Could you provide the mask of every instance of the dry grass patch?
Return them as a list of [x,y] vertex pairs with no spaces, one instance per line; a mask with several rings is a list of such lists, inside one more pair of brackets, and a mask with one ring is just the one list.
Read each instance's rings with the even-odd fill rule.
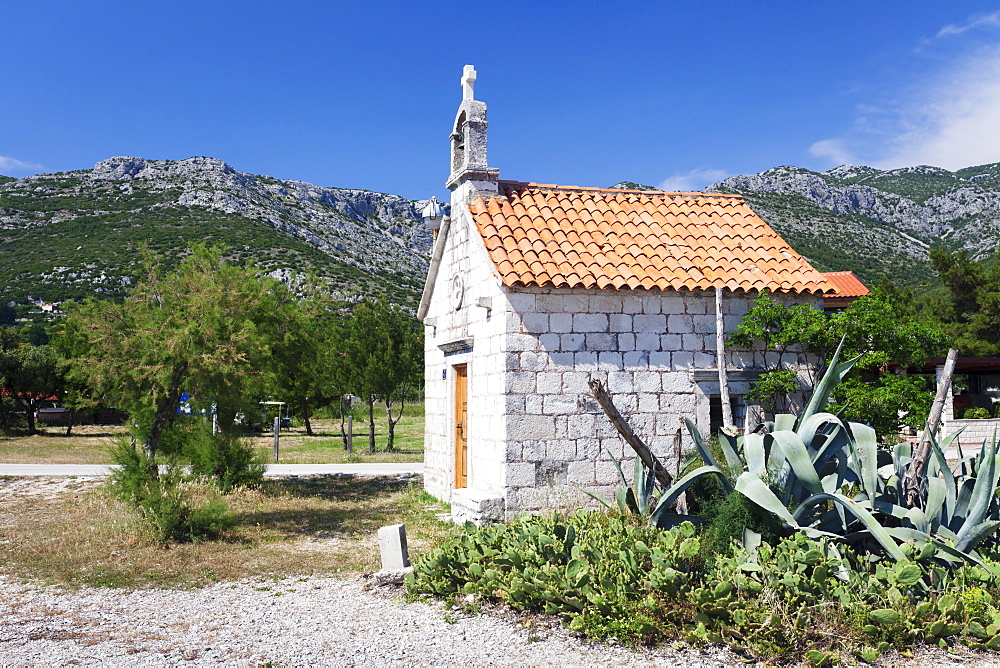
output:
[[126,427],[118,425],[81,425],[74,427],[69,437],[65,433],[65,427],[40,427],[40,433],[32,436],[0,436],[0,462],[5,463],[34,464],[84,464],[99,465],[113,463],[109,451],[113,439],[126,433]]
[[[354,421],[353,453],[349,456],[344,449],[338,419],[317,419],[312,421],[314,436],[308,436],[301,424],[281,432],[279,444],[279,464],[383,463],[422,462],[424,458],[424,417],[422,403],[407,407],[395,430],[395,450],[386,453],[387,431],[383,408],[376,412],[376,446],[378,451],[373,455],[368,454],[368,419]],[[124,426],[79,425],[74,427],[71,435],[65,435],[65,427],[40,427],[40,433],[33,436],[0,436],[0,463],[37,464],[86,464],[101,465],[112,464],[110,449],[113,439],[128,433]],[[273,433],[247,437],[251,444],[265,455],[267,463],[273,462]]]
[[67,494],[57,499],[12,498],[4,503],[4,516],[0,523],[0,559],[4,571],[24,577],[71,585],[122,586],[199,586],[219,581],[317,574],[349,574],[377,570],[380,566],[376,530],[383,525],[405,522],[412,556],[455,530],[436,518],[444,509],[422,490],[420,478],[358,478],[351,476],[319,476],[268,480],[258,490],[241,490],[225,497],[239,524],[219,539],[185,544],[163,544],[153,540],[137,512],[110,497],[103,488],[82,494]]

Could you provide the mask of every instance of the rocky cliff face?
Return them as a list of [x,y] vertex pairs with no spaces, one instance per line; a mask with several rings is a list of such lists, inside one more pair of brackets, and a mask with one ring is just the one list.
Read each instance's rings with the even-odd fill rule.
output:
[[[93,280],[97,291],[115,290],[114,282],[129,273],[115,253],[149,241],[154,249],[169,254],[180,252],[193,240],[217,241],[281,276],[297,270],[336,274],[335,287],[346,295],[364,292],[381,281],[409,294],[401,299],[408,302],[417,294],[426,271],[432,238],[419,219],[423,202],[367,191],[320,187],[309,183],[247,174],[216,158],[198,157],[177,161],[157,161],[134,157],[114,157],[97,163],[93,170],[33,176],[0,184],[0,236],[9,252],[42,241],[39,236],[49,238],[48,251],[33,254],[47,257],[51,266],[26,268],[16,276],[0,277],[18,282],[37,281],[37,271],[49,276],[68,266],[77,274],[77,283]],[[106,241],[104,258],[94,257],[80,265],[78,254],[86,255],[95,237]],[[68,253],[66,243],[51,244],[51,237],[83,232],[75,253]],[[173,244],[165,229],[177,229]],[[113,274],[110,284],[96,279]]]
[[[966,248],[976,259],[988,256],[996,250],[1000,239],[1000,162],[951,172],[936,167],[920,166],[884,171],[864,166],[846,165],[820,173],[789,166],[778,167],[758,174],[731,177],[708,187],[707,191],[739,192],[745,195],[753,208],[795,246],[804,245],[831,260],[839,258],[857,264],[853,258],[864,254],[850,246],[858,246],[876,259],[885,259],[890,270],[897,264],[906,264],[906,257],[919,262],[920,266],[911,267],[912,281],[903,276],[903,283],[923,280],[928,272],[926,253],[928,246],[939,243],[954,249]],[[866,269],[860,269],[872,281],[877,267]],[[823,268],[859,270],[856,265]]]
[[[360,190],[326,188],[299,181],[285,181],[263,176],[256,177],[236,170],[226,162],[214,158],[198,157],[177,161],[151,161],[134,157],[114,157],[96,164],[89,177],[96,181],[107,180],[145,186],[155,192],[181,190],[176,200],[177,205],[199,207],[260,220],[328,250],[347,254],[347,261],[369,271],[400,262],[408,269],[425,272],[432,238],[420,221],[421,202],[414,202],[397,196]],[[129,184],[123,190],[129,192]]]
[[993,251],[1000,236],[1000,162],[953,172],[934,167],[922,166],[882,171],[870,167],[846,165],[819,174],[794,167],[780,167],[755,175],[732,177],[713,185],[709,189],[782,193],[799,195],[836,214],[857,214],[886,223],[929,244],[952,236],[951,246],[967,248],[979,256]]

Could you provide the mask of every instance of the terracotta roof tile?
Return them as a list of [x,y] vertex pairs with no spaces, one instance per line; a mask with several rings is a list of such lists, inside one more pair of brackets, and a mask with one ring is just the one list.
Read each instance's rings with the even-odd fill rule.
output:
[[503,197],[471,202],[470,207],[476,226],[505,285],[584,288],[685,289],[694,290],[722,286],[734,290],[764,290],[814,293],[833,292],[837,278],[828,282],[735,195],[615,190],[501,181]]
[[860,297],[869,294],[869,290],[865,285],[853,272],[847,271],[839,272],[824,272],[823,275],[827,280],[835,289],[836,293],[825,295],[830,298]]

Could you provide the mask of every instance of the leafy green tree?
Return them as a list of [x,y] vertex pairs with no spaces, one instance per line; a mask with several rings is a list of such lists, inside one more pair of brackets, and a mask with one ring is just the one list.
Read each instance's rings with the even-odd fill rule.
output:
[[748,396],[777,412],[782,406],[781,397],[797,389],[796,376],[791,370],[781,368],[779,355],[798,349],[817,355],[824,363],[840,340],[844,340],[842,358],[861,356],[847,380],[838,387],[834,408],[845,411],[849,419],[873,425],[884,441],[899,432],[901,423],[919,427],[929,411],[931,395],[927,379],[901,377],[887,372],[892,367],[906,367],[922,363],[926,358],[939,354],[947,343],[947,337],[936,327],[919,321],[895,305],[880,288],[856,300],[847,310],[829,315],[807,305],[784,306],[765,293],[757,299],[730,340],[734,345],[771,351],[774,362],[765,371]]
[[337,369],[340,337],[335,304],[321,293],[311,280],[306,287],[306,297],[297,303],[290,313],[282,333],[283,338],[274,347],[277,393],[289,406],[290,414],[302,419],[308,435],[313,436],[311,419],[317,410],[328,405],[343,392],[341,375]]
[[22,342],[16,331],[8,328],[0,328],[0,385],[14,408],[25,415],[29,434],[37,433],[35,414],[43,401],[54,396],[58,398],[61,394],[64,386],[64,379],[60,369],[58,353],[50,346],[33,346]]
[[931,248],[930,259],[946,290],[946,295],[939,297],[930,296],[925,304],[924,313],[937,322],[954,341],[954,345],[963,355],[986,356],[1000,355],[1000,252],[994,255],[992,262],[975,262],[965,250],[950,252],[942,248]]
[[122,302],[88,300],[72,307],[66,319],[86,338],[86,347],[74,360],[72,374],[112,402],[128,410],[148,460],[152,462],[163,435],[175,422],[182,392],[191,396],[195,410],[216,406],[219,427],[225,437],[235,436],[236,415],[256,409],[256,396],[265,392],[272,384],[272,351],[291,301],[286,289],[273,279],[256,277],[252,270],[225,263],[220,249],[195,246],[187,259],[173,273],[164,275],[157,258],[145,253],[145,277],[134,286]]
[[[394,448],[396,425],[402,416],[407,397],[416,387],[422,384],[423,356],[422,328],[416,320],[398,308],[390,307],[390,315],[385,324],[387,344],[383,350],[387,365],[378,387],[386,412],[388,433],[386,450],[391,452]],[[393,405],[398,403],[398,410],[394,416]]]
[[780,413],[787,409],[789,396],[799,388],[798,373],[792,369],[775,369],[761,374],[759,379],[753,383],[747,395],[747,400],[760,404],[766,414],[773,414]]
[[21,334],[23,339],[32,346],[40,346],[48,344],[50,340],[46,327],[41,323],[36,322],[22,329]]
[[337,402],[340,425],[340,433],[345,451],[350,454],[353,448],[352,441],[347,432],[347,419],[351,412],[353,398],[354,376],[351,358],[346,349],[347,326],[348,322],[342,319],[330,320],[327,326],[326,339],[329,347],[328,354],[325,359],[327,366],[326,380],[333,389],[333,394]]
[[835,341],[844,336],[844,357],[848,358],[862,355],[855,367],[861,371],[883,372],[891,366],[905,367],[922,364],[925,359],[941,353],[947,344],[947,338],[938,328],[906,315],[879,288],[856,300],[847,310],[829,315],[828,335]]
[[902,309],[877,287],[870,294],[860,298],[845,311],[830,315],[830,331],[835,335],[844,336],[845,357],[861,356],[848,378],[838,387],[833,396],[832,410],[842,412],[847,419],[872,425],[883,443],[892,443],[903,425],[922,429],[929,413],[934,391],[933,380],[924,376],[908,376],[891,372],[892,367],[904,370],[909,367],[922,365],[925,359],[942,353],[947,344],[947,337],[937,328],[905,314],[905,301]]
[[59,369],[64,382],[61,400],[63,406],[70,410],[66,433],[67,436],[71,434],[77,417],[81,413],[98,410],[101,404],[94,390],[82,375],[73,373],[74,359],[87,351],[87,340],[76,319],[63,319],[57,327],[53,329],[50,346],[59,354]]
[[872,290],[883,297],[885,301],[893,305],[894,310],[899,314],[907,318],[916,318],[918,315],[918,304],[913,292],[909,287],[896,285],[888,276],[884,275],[880,278],[878,285]]
[[762,351],[775,353],[765,356],[765,369],[770,370],[781,368],[780,357],[791,350],[803,347],[810,350],[829,348],[830,337],[825,334],[826,319],[823,313],[807,304],[786,305],[774,299],[768,291],[760,294],[737,327],[737,331],[730,337],[730,342],[741,347],[754,348],[758,342]]
[[782,361],[787,353],[801,349],[824,356],[835,342],[829,332],[827,319],[824,313],[807,304],[786,305],[774,299],[769,292],[762,292],[745,315],[734,334],[729,337],[730,344],[749,349],[762,350],[764,368],[760,378],[751,389],[748,398],[761,403],[765,410],[772,413],[788,410],[791,395],[799,386],[796,371],[784,367]]
[[934,395],[934,382],[928,375],[900,375],[888,373],[866,382],[860,376],[848,377],[834,391],[830,410],[848,421],[864,423],[873,427],[883,443],[891,443],[893,437],[899,434],[901,424],[916,429],[922,429],[929,413]]
[[[381,398],[386,407],[388,430],[387,451],[394,449],[394,428],[402,414],[407,389],[419,381],[419,372],[422,367],[422,346],[417,322],[399,308],[382,299],[358,302],[344,331],[343,348],[347,356],[354,392],[363,398],[368,408],[369,418],[369,453],[375,453],[375,434],[374,403]],[[398,402],[398,411],[394,418],[392,406]]]

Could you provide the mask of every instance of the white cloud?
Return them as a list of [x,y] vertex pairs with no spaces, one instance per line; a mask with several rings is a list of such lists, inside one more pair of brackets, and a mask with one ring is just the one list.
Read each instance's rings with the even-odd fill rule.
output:
[[952,170],[982,164],[1000,162],[1000,45],[976,46],[950,56],[949,64],[902,90],[886,91],[883,96],[859,101],[851,127],[841,136],[818,140],[809,147],[809,152],[832,167],[843,164],[864,164],[884,169],[921,165],[930,165]]
[[974,15],[961,24],[950,24],[941,28],[936,37],[940,38],[960,35],[970,30],[985,26],[1000,27],[1000,10],[991,14],[979,15]]
[[661,182],[658,186],[660,190],[671,192],[690,192],[697,191],[711,184],[726,178],[729,174],[725,170],[702,168],[697,168],[683,174],[675,173]]
[[952,169],[1000,161],[1000,48],[979,51],[941,76],[913,89],[897,107],[893,131],[886,140],[882,156],[874,161],[876,166],[886,168],[926,164]]
[[1000,11],[969,16],[966,20],[943,26],[934,38],[922,42],[912,54],[908,69],[914,72],[929,68],[906,86],[895,89],[884,87],[876,94],[858,102],[851,126],[841,136],[822,139],[809,146],[809,152],[834,166],[847,163],[872,165],[884,169],[924,164],[953,169],[1000,161],[1000,42],[996,39],[1000,25]]
[[41,169],[43,165],[22,161],[12,157],[0,155],[0,174],[9,175],[16,173],[20,173],[27,174]]
[[817,141],[809,147],[809,153],[815,156],[827,159],[836,166],[848,164],[854,164],[855,160],[852,153],[847,148],[843,140],[834,138]]

